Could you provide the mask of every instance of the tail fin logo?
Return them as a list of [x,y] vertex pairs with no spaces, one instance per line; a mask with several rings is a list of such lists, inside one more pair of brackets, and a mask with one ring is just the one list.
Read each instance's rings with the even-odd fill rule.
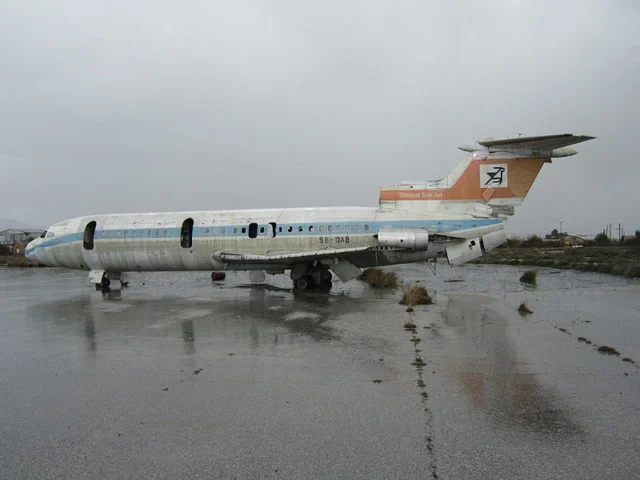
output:
[[508,188],[508,164],[482,164],[480,167],[480,188]]

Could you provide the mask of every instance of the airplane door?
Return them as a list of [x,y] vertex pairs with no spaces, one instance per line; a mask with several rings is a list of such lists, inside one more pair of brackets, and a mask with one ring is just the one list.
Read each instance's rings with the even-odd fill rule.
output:
[[82,245],[81,244],[82,257],[85,265],[91,269],[97,268],[101,268],[101,264],[98,253],[96,250],[96,245],[95,236],[97,223],[94,219],[79,226],[83,228]]

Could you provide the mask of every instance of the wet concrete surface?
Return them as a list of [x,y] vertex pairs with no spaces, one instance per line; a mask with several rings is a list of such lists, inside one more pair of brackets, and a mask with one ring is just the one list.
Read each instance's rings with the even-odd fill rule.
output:
[[[229,274],[226,281],[213,284],[206,273],[131,274],[131,286],[120,294],[102,294],[87,286],[86,273],[51,269],[0,269],[0,469],[2,478],[483,478],[640,478],[640,282],[605,275],[539,269],[538,287],[526,287],[517,282],[524,268],[480,265],[455,268],[440,266],[436,277],[423,266],[413,265],[394,269],[403,281],[421,281],[434,295],[436,305],[417,307],[411,315],[398,303],[400,292],[377,292],[356,281],[336,285],[331,294],[292,294],[289,281],[280,275],[263,286],[251,286],[244,274]],[[515,309],[525,300],[534,314],[521,317]],[[604,355],[596,349],[603,345],[614,347],[620,355]]]

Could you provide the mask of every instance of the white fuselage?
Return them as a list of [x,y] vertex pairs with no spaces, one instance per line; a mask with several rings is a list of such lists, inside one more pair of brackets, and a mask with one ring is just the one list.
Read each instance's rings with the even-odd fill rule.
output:
[[[216,259],[219,252],[239,252],[258,255],[270,255],[293,252],[313,252],[356,247],[371,247],[371,251],[353,256],[352,263],[359,267],[413,262],[444,254],[444,250],[435,243],[428,249],[417,252],[385,248],[378,245],[377,234],[381,229],[426,229],[430,235],[439,234],[453,235],[459,238],[474,238],[503,228],[503,221],[495,218],[478,218],[468,215],[419,214],[395,210],[360,207],[328,207],[324,208],[297,208],[279,209],[95,215],[70,219],[51,226],[44,237],[33,241],[27,248],[26,255],[45,265],[88,270],[97,269],[116,272],[189,270],[260,269],[274,272],[290,268],[295,262],[291,261],[265,266],[248,263],[232,266],[220,264]],[[87,238],[86,228],[90,222],[96,222],[91,237]],[[185,222],[192,220],[191,228],[185,229]]]

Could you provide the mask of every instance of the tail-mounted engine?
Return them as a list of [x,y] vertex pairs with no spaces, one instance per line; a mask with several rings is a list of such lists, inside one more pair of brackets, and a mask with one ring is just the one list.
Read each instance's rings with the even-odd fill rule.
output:
[[383,229],[378,232],[377,237],[380,246],[399,248],[403,248],[416,251],[420,251],[427,250],[428,246],[429,236],[427,231],[423,229]]
[[446,253],[447,259],[450,265],[459,265],[475,259],[481,257],[483,253],[494,249],[500,245],[506,242],[507,238],[504,230],[499,230],[477,238],[469,239],[451,246],[446,249]]
[[475,238],[473,239],[469,239],[451,246],[446,249],[446,253],[447,259],[450,265],[459,265],[478,258],[482,256],[482,249],[480,243],[480,238]]
[[505,231],[502,229],[483,236],[481,240],[481,246],[484,252],[487,252],[492,250],[503,244],[507,242],[507,237]]

